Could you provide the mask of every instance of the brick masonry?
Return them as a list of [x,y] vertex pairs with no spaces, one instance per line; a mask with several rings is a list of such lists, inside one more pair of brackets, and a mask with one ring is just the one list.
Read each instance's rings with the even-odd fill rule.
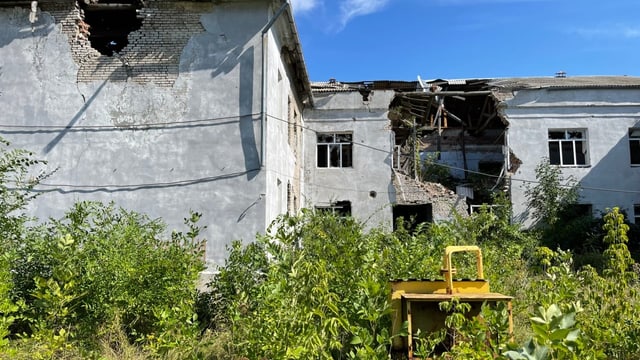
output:
[[42,10],[50,13],[61,27],[62,32],[68,36],[73,58],[79,67],[77,77],[78,83],[109,80],[110,81],[134,81],[141,84],[152,83],[162,87],[172,87],[178,76],[181,52],[192,36],[204,32],[199,15],[212,8],[205,4],[164,1],[146,1],[145,6],[139,10],[139,15],[143,18],[141,28],[129,34],[128,39],[129,44],[118,54],[111,56],[102,55],[96,50],[92,48],[87,36],[88,27],[83,20],[83,12],[77,2],[53,3],[42,3]]

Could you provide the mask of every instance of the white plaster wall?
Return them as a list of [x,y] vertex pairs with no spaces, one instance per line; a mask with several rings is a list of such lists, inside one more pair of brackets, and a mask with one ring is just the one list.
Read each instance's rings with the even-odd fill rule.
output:
[[[309,129],[304,132],[305,154],[305,195],[308,207],[325,206],[334,201],[349,200],[352,207],[352,216],[364,222],[367,227],[375,227],[381,225],[390,229],[392,225],[392,210],[391,205],[395,200],[395,194],[391,181],[391,158],[392,138],[387,115],[389,105],[394,94],[394,91],[374,91],[368,103],[363,102],[362,96],[357,92],[326,94],[316,94],[314,98],[316,107],[305,112],[305,124]],[[353,168],[317,168],[316,163],[316,132],[335,132],[353,132]],[[370,196],[371,190],[376,193],[375,197]]]
[[[275,32],[271,31],[268,38],[269,47],[268,54],[267,111],[266,134],[266,195],[267,202],[266,221],[268,225],[279,215],[287,212],[287,183],[293,184],[297,181],[295,168],[302,165],[296,163],[295,155],[288,142],[289,99],[295,103],[292,107],[297,108],[301,107],[299,99],[296,95],[294,87],[290,79],[291,74],[279,51],[283,44]],[[299,127],[297,131],[303,131]]]
[[562,167],[562,171],[565,176],[572,176],[579,180],[582,187],[580,203],[591,204],[596,213],[618,205],[633,217],[633,204],[640,204],[640,167],[630,167],[628,131],[632,127],[640,127],[640,89],[619,89],[596,89],[528,90],[518,92],[514,98],[505,103],[504,113],[509,123],[508,142],[511,149],[522,162],[516,173],[512,175],[512,199],[514,207],[514,218],[530,226],[530,219],[527,214],[524,181],[535,180],[535,167],[544,158],[548,158],[548,128],[578,128],[587,130],[589,165],[585,167]]

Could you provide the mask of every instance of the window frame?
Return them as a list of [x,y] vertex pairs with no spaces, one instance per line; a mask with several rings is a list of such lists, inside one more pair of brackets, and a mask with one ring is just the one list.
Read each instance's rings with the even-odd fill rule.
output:
[[[548,155],[550,164],[562,167],[590,167],[588,140],[588,134],[587,129],[581,128],[550,128],[547,132]],[[564,133],[562,138],[556,138],[552,137],[552,133]],[[572,156],[572,160],[564,159],[569,152]],[[578,139],[571,136],[577,133],[581,134]]]
[[630,165],[634,167],[640,167],[640,128],[636,127],[631,127],[633,128],[629,128],[628,134],[629,146],[629,157]]
[[635,224],[640,225],[640,204],[634,204],[633,207],[634,215],[633,213],[634,222]]
[[[329,169],[353,168],[353,132],[347,131],[337,131],[335,132],[317,132],[316,139],[316,168]],[[349,136],[349,140],[345,141],[341,141],[341,137]],[[329,141],[321,141],[321,137],[330,138],[332,139]],[[336,155],[337,151],[337,159],[332,159],[332,155]],[[326,157],[323,162],[320,161],[322,157]],[[343,164],[347,162],[347,166]]]
[[352,216],[352,204],[350,200],[344,200],[332,202],[328,205],[316,205],[315,210],[319,212],[327,212],[332,214],[338,217],[344,218]]

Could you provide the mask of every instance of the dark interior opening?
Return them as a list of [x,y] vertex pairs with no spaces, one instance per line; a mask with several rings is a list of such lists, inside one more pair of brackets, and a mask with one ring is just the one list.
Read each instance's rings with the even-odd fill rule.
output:
[[338,201],[333,203],[329,206],[319,206],[315,208],[319,211],[331,213],[339,217],[347,217],[351,216],[351,201]]
[[414,205],[395,205],[393,208],[393,227],[395,231],[398,228],[400,217],[404,223],[404,227],[411,231],[413,231],[419,224],[433,221],[432,206],[431,204],[418,204]]
[[98,4],[87,4],[81,1],[81,5],[84,11],[84,21],[89,27],[89,39],[92,47],[104,55],[111,56],[115,53],[119,53],[122,49],[128,45],[128,34],[141,28],[142,22],[137,13],[138,5],[135,3],[110,3],[102,2]]

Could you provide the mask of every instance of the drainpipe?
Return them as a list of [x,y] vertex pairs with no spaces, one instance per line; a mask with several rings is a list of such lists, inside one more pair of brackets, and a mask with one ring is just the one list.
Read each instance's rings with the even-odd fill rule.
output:
[[266,133],[267,111],[267,103],[266,101],[268,68],[267,64],[268,46],[268,39],[267,35],[272,26],[273,26],[280,16],[290,5],[288,0],[286,0],[269,21],[263,28],[261,33],[262,45],[262,54],[261,58],[262,66],[262,71],[261,106],[261,139],[260,162],[260,167],[264,168],[266,164],[265,158],[266,150]]

